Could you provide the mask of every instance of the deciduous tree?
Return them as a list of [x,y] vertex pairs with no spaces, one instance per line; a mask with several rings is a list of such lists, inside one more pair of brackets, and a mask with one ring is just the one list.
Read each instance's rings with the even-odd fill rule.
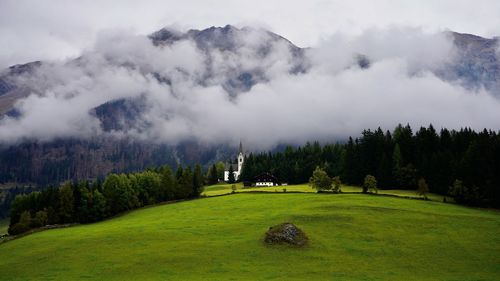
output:
[[340,193],[341,191],[341,183],[340,176],[337,176],[332,178],[332,183],[333,185],[332,190],[337,193]]
[[363,185],[363,193],[372,192],[378,193],[377,182],[377,181],[375,177],[371,175],[367,175],[364,180]]
[[325,171],[318,166],[317,166],[309,180],[309,184],[314,188],[319,191],[324,190],[331,190],[332,188],[332,180]]
[[427,200],[427,194],[429,191],[428,185],[427,184],[424,178],[420,178],[418,182],[418,185],[417,194],[424,197],[425,200]]

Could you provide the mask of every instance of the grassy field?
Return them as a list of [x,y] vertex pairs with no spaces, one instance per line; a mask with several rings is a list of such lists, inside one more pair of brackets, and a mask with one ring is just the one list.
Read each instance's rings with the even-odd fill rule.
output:
[[[317,191],[307,184],[293,185],[284,186],[264,187],[245,187],[240,183],[235,184],[237,188],[236,192],[253,192],[257,191],[262,192],[283,192],[284,188],[288,192],[297,192],[312,193],[316,193]],[[208,196],[215,196],[219,195],[228,194],[232,192],[232,184],[222,183],[224,184],[219,184],[205,187],[203,195]],[[342,191],[347,192],[361,192],[361,188],[352,186],[342,186]]]
[[6,234],[8,229],[9,223],[9,219],[0,219],[0,235],[5,234]]
[[[280,193],[258,194],[239,193],[234,195],[207,198],[141,209],[110,220],[94,224],[44,231],[0,244],[0,280],[275,280],[500,280],[500,213],[435,202],[358,194],[331,195],[310,193]],[[262,241],[264,233],[270,226],[287,221],[294,223],[306,232],[310,240],[310,245],[301,249],[284,246],[265,246]]]
[[[314,193],[317,191],[307,184],[293,185],[286,186],[266,187],[256,187],[244,188],[242,183],[235,184],[237,188],[236,192],[248,192],[252,191],[271,192],[284,192],[283,188],[288,192],[297,192]],[[224,184],[219,184],[205,187],[203,195],[208,196],[215,196],[219,195],[228,194],[232,192],[232,184],[222,183]],[[394,195],[404,197],[421,198],[421,196],[417,195],[415,190],[407,190],[387,189],[385,190],[379,190],[378,193],[381,194]],[[344,192],[362,192],[362,188],[357,186],[342,185],[341,189],[343,193]],[[434,201],[442,202],[444,196],[430,193],[427,195],[429,200]],[[448,202],[453,201],[451,198],[447,198]]]

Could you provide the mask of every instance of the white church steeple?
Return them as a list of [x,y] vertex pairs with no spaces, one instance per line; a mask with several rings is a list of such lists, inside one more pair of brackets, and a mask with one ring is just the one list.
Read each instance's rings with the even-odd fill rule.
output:
[[239,149],[238,160],[238,172],[241,173],[242,167],[244,160],[244,156],[242,144],[241,139],[240,141]]
[[243,151],[243,148],[241,140],[240,141],[239,148],[239,152],[237,158],[237,162],[238,163],[234,164],[230,162],[226,164],[226,167],[224,173],[224,181],[228,182],[229,178],[230,168],[232,167],[234,178],[239,181],[239,177],[242,171],[242,169],[245,159],[245,155]]

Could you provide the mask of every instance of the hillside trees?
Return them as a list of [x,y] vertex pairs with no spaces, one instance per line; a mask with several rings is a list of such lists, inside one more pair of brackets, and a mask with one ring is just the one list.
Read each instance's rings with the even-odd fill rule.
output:
[[34,227],[39,227],[47,225],[48,221],[48,218],[47,213],[45,210],[41,210],[41,211],[36,212],[35,216],[32,219],[32,224],[30,224]]
[[29,211],[23,211],[20,216],[20,218],[18,222],[11,227],[9,229],[9,233],[14,235],[23,233],[27,231],[31,228],[31,215]]
[[90,219],[91,215],[91,211],[93,200],[93,195],[91,191],[87,188],[87,181],[80,183],[77,186],[77,187],[79,191],[79,198],[75,200],[76,212],[77,220],[83,222],[88,222]]
[[12,205],[9,233],[18,234],[26,231],[33,227],[41,227],[49,224],[66,223],[85,223],[98,221],[121,212],[142,206],[170,200],[191,198],[199,196],[203,189],[203,178],[201,166],[197,165],[193,174],[190,167],[179,167],[176,173],[177,179],[169,167],[164,167],[154,170],[147,170],[143,172],[127,174],[111,174],[106,177],[104,182],[96,181],[92,183],[85,181],[65,182],[60,189],[52,188],[37,192],[17,196]]
[[59,210],[59,216],[61,220],[61,222],[65,223],[70,222],[73,220],[74,212],[74,199],[73,190],[71,186],[71,183],[67,182],[61,188],[59,194],[60,194],[59,199],[60,199]]
[[216,166],[217,174],[218,179],[222,179],[224,178],[224,174],[225,166],[224,162],[220,161],[219,161],[214,165]]
[[193,175],[192,171],[190,167],[185,167],[187,168],[182,169],[182,173],[178,179],[177,184],[178,185],[177,192],[178,190],[177,197],[178,199],[183,198],[187,198],[191,196],[193,192],[194,187],[193,180]]
[[475,132],[467,127],[458,131],[445,129],[437,130],[431,125],[421,128],[414,133],[409,125],[399,125],[391,132],[384,132],[379,128],[375,130],[365,130],[359,138],[349,137],[345,143],[326,144],[322,146],[317,143],[307,143],[303,146],[295,147],[288,146],[284,150],[271,153],[251,154],[247,156],[240,179],[244,181],[250,181],[259,174],[269,172],[282,181],[290,184],[307,183],[317,165],[331,175],[339,175],[346,184],[362,185],[366,174],[372,175],[377,179],[379,188],[394,188],[414,190],[418,189],[418,179],[424,178],[430,192],[448,196],[449,186],[453,186],[455,179],[460,179],[467,188],[462,191],[465,195],[459,195],[458,201],[474,205],[500,207],[500,136],[497,132],[487,131]]
[[171,168],[167,166],[160,168],[161,183],[163,192],[163,200],[171,200],[175,199],[176,194],[175,192],[177,187],[176,184],[176,179],[173,174]]
[[93,199],[92,206],[90,209],[90,214],[89,221],[98,221],[106,217],[107,204],[106,199],[102,193],[97,189],[93,189]]
[[201,165],[197,164],[195,167],[193,177],[193,189],[192,193],[190,197],[194,198],[199,197],[203,190],[203,187],[204,177],[203,177]]
[[[103,194],[107,199],[109,210],[110,213],[115,214],[125,211],[133,207],[134,200],[132,200],[132,196],[134,196],[130,187],[130,182],[129,178],[125,175],[112,174],[107,177],[103,184]],[[144,192],[139,185],[137,191],[142,193]]]

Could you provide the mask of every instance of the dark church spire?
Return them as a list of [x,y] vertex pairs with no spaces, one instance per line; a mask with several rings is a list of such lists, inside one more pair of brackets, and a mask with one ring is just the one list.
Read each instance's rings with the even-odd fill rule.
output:
[[242,142],[240,138],[239,152],[239,153],[243,153]]

